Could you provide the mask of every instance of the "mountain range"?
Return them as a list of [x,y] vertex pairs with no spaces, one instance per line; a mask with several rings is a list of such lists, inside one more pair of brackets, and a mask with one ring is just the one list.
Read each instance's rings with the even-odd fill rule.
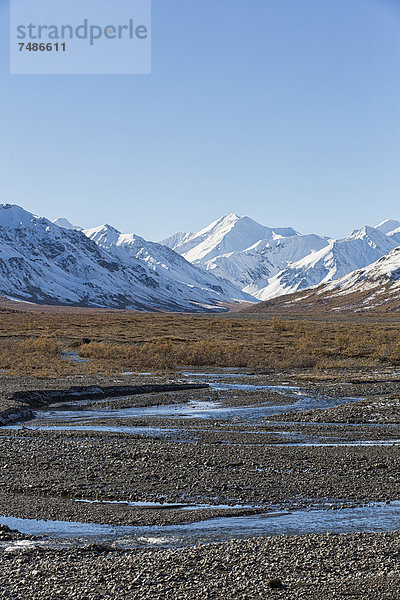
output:
[[259,303],[250,309],[243,309],[250,312],[299,313],[321,311],[335,311],[357,313],[380,312],[388,313],[400,310],[400,247],[397,247],[384,256],[365,268],[354,271],[340,278],[297,293],[277,297],[271,300]]
[[364,226],[343,239],[337,240],[312,234],[302,235],[291,228],[270,228],[261,226],[250,218],[231,214],[216,221],[197,233],[179,233],[161,242],[172,248],[194,264],[229,281],[258,300],[265,300],[291,293],[339,278],[357,269],[365,267],[385,255],[400,244],[400,221],[388,220],[375,227]]
[[44,218],[36,216],[15,205],[3,204],[0,208],[0,294],[7,297],[38,303],[151,310],[162,310],[192,312],[224,310],[224,303],[251,300],[249,296],[232,285],[193,265],[167,247],[142,240],[136,236],[125,236],[108,226],[84,232],[64,222],[62,227]]
[[[11,298],[39,303],[118,308],[191,312],[222,311],[233,303],[260,303],[293,294],[297,303],[300,291],[310,290],[307,302],[317,294],[319,299],[369,290],[381,286],[396,295],[396,270],[400,267],[400,221],[387,220],[374,227],[364,226],[342,239],[335,239],[314,234],[302,234],[291,227],[266,227],[246,216],[231,214],[218,219],[196,233],[177,233],[159,243],[148,241],[135,234],[125,234],[107,224],[85,230],[62,217],[52,222],[45,218],[36,216],[15,205],[3,204],[0,208],[0,294]],[[254,310],[262,309],[262,303]]]

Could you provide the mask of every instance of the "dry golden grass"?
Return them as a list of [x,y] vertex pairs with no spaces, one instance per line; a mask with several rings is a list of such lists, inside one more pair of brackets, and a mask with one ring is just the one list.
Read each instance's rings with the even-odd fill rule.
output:
[[[400,365],[400,322],[339,321],[271,318],[254,315],[203,316],[86,310],[42,310],[0,310],[0,369],[6,369],[15,374],[31,374],[40,377],[65,374],[94,373],[114,373],[123,370],[145,369],[168,371],[186,366],[213,367],[244,367],[262,369],[305,368],[324,369]],[[91,358],[89,363],[72,363],[61,358],[61,350],[76,350],[81,357]]]

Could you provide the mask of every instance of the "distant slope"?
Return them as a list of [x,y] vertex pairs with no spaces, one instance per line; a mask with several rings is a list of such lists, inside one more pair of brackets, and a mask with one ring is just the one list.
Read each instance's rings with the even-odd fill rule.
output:
[[78,226],[76,226],[71,223],[65,218],[59,218],[52,221],[52,222],[60,227],[67,229],[74,230],[82,230],[82,228]]
[[257,299],[260,293],[269,283],[269,279],[278,273],[292,262],[304,257],[313,251],[319,250],[328,244],[328,239],[315,235],[301,235],[291,227],[275,228],[263,226],[246,216],[241,217],[233,213],[218,219],[197,233],[179,233],[161,242],[172,248],[191,262],[230,282]]
[[177,286],[186,290],[188,297],[196,293],[203,296],[203,302],[209,302],[209,296],[216,296],[219,302],[252,301],[251,297],[228,281],[220,279],[213,274],[205,271],[192,264],[171,249],[161,244],[147,241],[135,234],[123,234],[108,224],[95,228],[84,230],[85,235],[105,251],[115,257],[119,262],[128,264],[133,260],[143,262],[146,267],[159,277],[164,279],[171,293],[179,295],[179,289],[174,290]]
[[263,291],[270,285],[271,279],[294,262],[304,257],[327,246],[328,241],[320,236],[312,235],[297,235],[285,238],[278,237],[268,240],[262,240],[241,252],[228,253],[214,258],[206,262],[204,267],[216,275],[227,278],[234,284],[258,299],[262,298]]
[[[17,206],[0,205],[0,294],[32,302],[75,306],[205,312],[225,309],[235,304],[268,300],[333,282],[370,265],[400,246],[400,221],[389,219],[374,227],[365,226],[343,239],[335,240],[313,234],[302,235],[291,227],[277,228],[266,227],[247,217],[241,217],[233,213],[218,219],[197,233],[178,233],[161,243],[149,242],[135,234],[123,234],[108,224],[82,231],[63,217],[53,223],[46,219],[37,217]],[[365,294],[366,290],[356,290],[356,294]]]
[[388,236],[374,228],[366,226],[354,232],[348,237],[342,240],[333,240],[321,250],[312,252],[299,261],[294,262],[270,279],[267,286],[257,294],[258,299],[265,300],[301,290],[337,279],[353,271],[364,267],[374,262],[399,245],[395,236]]
[[392,219],[384,221],[375,227],[365,226],[343,239],[338,240],[330,239],[313,234],[301,235],[292,228],[272,228],[261,225],[248,217],[240,217],[235,214],[230,214],[215,221],[197,233],[177,234],[164,242],[195,264],[230,282],[258,300],[266,300],[312,287],[338,278],[372,263],[400,244],[400,222]]
[[294,312],[330,311],[341,312],[394,312],[400,310],[400,247],[396,247],[386,255],[367,267],[352,272],[338,279],[313,288],[260,303],[244,310],[243,312],[259,313]]
[[[47,219],[38,217],[15,205],[3,204],[0,208],[0,294],[4,296],[37,303],[149,310],[192,311],[198,312],[221,310],[224,302],[235,300],[235,296],[245,298],[244,294],[229,284],[230,293],[225,291],[217,278],[191,280],[188,273],[186,281],[177,280],[174,274],[168,275],[169,267],[167,263],[158,268],[149,260],[136,258],[133,254],[121,256],[109,251],[79,231],[58,226]],[[187,262],[177,255],[176,262]],[[196,268],[188,265],[190,273]]]
[[387,219],[381,223],[376,226],[375,225],[375,229],[386,235],[392,235],[395,231],[400,229],[400,222],[396,220],[391,219]]

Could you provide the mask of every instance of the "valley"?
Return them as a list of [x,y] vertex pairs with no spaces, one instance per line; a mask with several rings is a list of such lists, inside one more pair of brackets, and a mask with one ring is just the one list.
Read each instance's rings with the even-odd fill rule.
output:
[[[400,372],[395,359],[377,355],[377,343],[396,344],[400,325],[394,316],[387,321],[365,317],[295,320],[245,314],[194,316],[41,307],[3,301],[0,331],[0,410],[9,417],[0,429],[0,575],[3,591],[40,597],[62,593],[64,598],[165,598],[237,597],[241,598],[282,597],[318,599],[348,597],[395,599],[400,581],[398,522],[400,514]],[[4,580],[5,573],[18,573],[18,592]],[[303,335],[310,345],[294,346],[294,340]],[[312,353],[318,359],[313,367],[303,362]],[[13,346],[20,349],[18,364],[13,362]],[[317,362],[323,350],[332,354]],[[220,354],[211,344],[217,337]]]

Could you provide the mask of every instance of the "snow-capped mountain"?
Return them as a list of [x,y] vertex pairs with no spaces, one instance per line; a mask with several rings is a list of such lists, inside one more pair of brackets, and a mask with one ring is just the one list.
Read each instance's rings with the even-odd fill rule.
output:
[[382,232],[386,233],[386,235],[392,238],[400,246],[400,222],[395,220],[390,219],[383,222],[375,228],[378,229]]
[[178,284],[192,290],[194,286],[204,290],[209,290],[220,295],[226,301],[253,301],[252,297],[239,289],[227,280],[220,279],[214,275],[194,265],[168,247],[154,242],[147,241],[135,234],[123,234],[110,225],[103,225],[96,228],[84,230],[84,234],[102,249],[116,258],[120,263],[129,263],[133,259],[143,262],[149,270],[162,276],[172,284]]
[[177,251],[188,260],[219,277],[229,280],[232,284],[255,297],[268,283],[269,279],[293,261],[305,256],[314,250],[318,250],[327,245],[328,240],[316,235],[302,236],[292,228],[272,228],[261,225],[248,217],[240,217],[235,214],[230,214],[215,221],[197,233],[179,233],[161,242]]
[[399,231],[400,229],[400,222],[396,220],[391,219],[388,219],[374,227],[378,230],[386,235],[392,235]]
[[149,242],[134,234],[123,234],[108,224],[82,231],[63,218],[52,222],[44,218],[39,218],[19,207],[6,204],[0,206],[0,295],[42,303],[123,308],[193,311],[224,310],[226,303],[265,300],[338,281],[354,272],[358,272],[400,246],[400,221],[388,220],[374,227],[363,227],[344,239],[334,240],[313,234],[301,235],[292,228],[272,228],[261,225],[248,217],[240,217],[235,214],[222,217],[197,233],[178,233],[162,243]]
[[299,235],[291,228],[279,228],[273,229],[263,226],[246,216],[240,217],[233,213],[218,219],[197,233],[180,233],[160,242],[176,251],[192,263],[205,265],[207,261],[227,253],[243,251],[261,240],[270,240]]
[[368,266],[354,271],[340,278],[315,287],[260,303],[248,310],[256,312],[270,311],[272,308],[278,312],[299,312],[319,310],[326,311],[341,311],[362,312],[374,310],[387,312],[400,310],[400,247],[396,247],[387,254]]
[[375,262],[362,269],[355,271],[320,288],[319,293],[329,292],[335,290],[340,294],[346,294],[367,291],[379,287],[376,295],[382,294],[387,295],[388,291],[384,286],[391,286],[390,293],[400,292],[400,247],[397,247]]
[[400,221],[387,220],[375,227],[365,227],[355,231],[345,239],[335,240],[312,234],[303,236],[292,228],[273,228],[265,227],[246,217],[241,217],[234,214],[221,218],[199,232],[189,234],[179,233],[164,242],[192,262],[222,278],[227,279],[258,300],[265,300],[290,293],[336,279],[375,261],[400,244]]
[[300,260],[292,263],[286,268],[270,279],[267,286],[257,294],[257,298],[264,300],[291,293],[337,279],[353,271],[364,267],[374,262],[399,245],[394,236],[386,235],[376,228],[366,226],[354,232],[347,238],[340,240],[331,240],[327,246],[316,252],[312,252]]
[[78,226],[74,225],[68,220],[65,218],[58,218],[52,221],[52,222],[60,227],[67,229],[74,230],[82,230],[82,228]]
[[296,235],[289,237],[280,237],[268,240],[260,240],[253,245],[241,252],[234,252],[221,255],[206,262],[204,267],[216,275],[227,278],[235,285],[257,298],[262,290],[266,287],[273,276],[280,272],[293,262],[311,253],[327,246],[327,240],[316,235]]
[[[170,275],[167,261],[175,257],[173,251],[163,249],[165,257],[164,266],[157,265],[157,260],[137,259],[132,253],[119,255],[104,248],[80,231],[61,227],[44,218],[38,217],[15,205],[3,204],[0,208],[0,295],[41,303],[122,308],[194,311],[214,310],[220,308],[222,303],[238,298],[242,300],[247,296],[228,283],[229,293],[224,287],[224,283],[202,271],[198,275],[198,280],[191,279],[188,273],[192,273],[197,269],[178,255]],[[181,264],[183,272],[181,278],[177,277],[177,264]]]

